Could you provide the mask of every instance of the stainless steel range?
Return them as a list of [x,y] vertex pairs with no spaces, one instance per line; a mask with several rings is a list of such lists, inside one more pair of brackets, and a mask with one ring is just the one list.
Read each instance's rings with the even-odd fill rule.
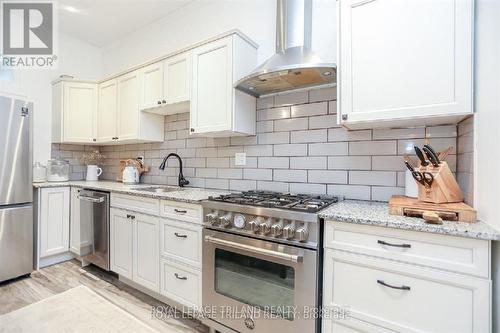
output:
[[339,200],[335,197],[285,194],[260,191],[249,191],[240,193],[211,198],[203,203],[205,220],[205,228],[203,234],[203,308],[212,308],[211,319],[216,322],[219,328],[224,327],[239,332],[301,332],[318,332],[320,322],[313,314],[320,302],[321,284],[321,225],[316,213]]

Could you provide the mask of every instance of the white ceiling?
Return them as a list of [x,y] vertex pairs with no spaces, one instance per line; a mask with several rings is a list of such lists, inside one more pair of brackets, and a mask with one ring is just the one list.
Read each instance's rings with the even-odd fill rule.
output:
[[170,14],[194,0],[57,0],[59,16],[59,31],[82,40],[99,47],[103,47],[112,43],[132,32]]

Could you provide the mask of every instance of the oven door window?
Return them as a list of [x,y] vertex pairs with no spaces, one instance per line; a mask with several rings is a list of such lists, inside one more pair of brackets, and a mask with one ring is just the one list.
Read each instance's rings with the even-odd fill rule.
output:
[[220,249],[215,249],[215,291],[218,293],[236,300],[245,304],[258,307],[266,311],[269,311],[288,320],[293,320],[293,312],[295,289],[295,269],[291,267],[269,261],[259,259],[228,251]]

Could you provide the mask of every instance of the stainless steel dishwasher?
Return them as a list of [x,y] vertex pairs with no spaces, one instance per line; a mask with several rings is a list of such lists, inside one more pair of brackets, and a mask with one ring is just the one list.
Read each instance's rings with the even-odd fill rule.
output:
[[80,239],[87,239],[87,241],[80,241],[80,253],[82,260],[93,264],[103,269],[110,270],[110,226],[109,219],[110,210],[109,205],[110,194],[106,192],[84,189],[79,193],[80,209]]

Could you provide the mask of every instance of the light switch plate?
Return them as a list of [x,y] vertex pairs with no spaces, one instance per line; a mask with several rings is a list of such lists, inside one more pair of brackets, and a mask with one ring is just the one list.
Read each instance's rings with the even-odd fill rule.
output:
[[246,153],[235,153],[235,166],[245,166],[246,164]]

